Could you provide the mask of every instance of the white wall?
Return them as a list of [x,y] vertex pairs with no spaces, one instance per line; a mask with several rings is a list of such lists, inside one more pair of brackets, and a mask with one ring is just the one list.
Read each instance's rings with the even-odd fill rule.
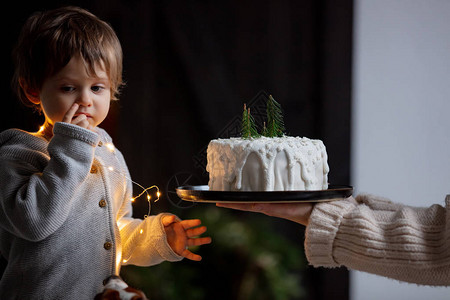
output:
[[[355,13],[353,91],[352,183],[356,193],[366,192],[388,197],[395,201],[415,206],[429,206],[435,203],[443,205],[446,194],[450,194],[450,0],[355,0]],[[431,300],[450,299],[450,288],[435,288],[403,283],[381,277],[352,270],[351,275],[351,300],[388,299],[427,299]]]

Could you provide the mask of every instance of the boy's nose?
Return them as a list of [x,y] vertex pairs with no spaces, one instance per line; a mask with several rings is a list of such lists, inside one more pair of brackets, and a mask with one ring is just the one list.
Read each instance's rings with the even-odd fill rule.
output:
[[79,96],[77,100],[77,103],[82,106],[91,106],[92,104],[92,100],[90,96],[88,91],[82,91]]

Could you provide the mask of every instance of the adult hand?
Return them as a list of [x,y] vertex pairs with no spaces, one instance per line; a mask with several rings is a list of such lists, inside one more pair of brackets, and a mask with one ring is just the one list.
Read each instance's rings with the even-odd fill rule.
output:
[[217,203],[216,206],[221,207],[235,209],[245,211],[264,213],[266,215],[285,219],[307,226],[313,207],[313,203]]

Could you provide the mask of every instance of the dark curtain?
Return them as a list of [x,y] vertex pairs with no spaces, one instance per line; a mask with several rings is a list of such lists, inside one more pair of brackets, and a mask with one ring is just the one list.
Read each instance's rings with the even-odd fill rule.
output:
[[[74,1],[67,4],[85,7],[112,25],[121,40],[124,53],[124,78],[126,82],[120,101],[115,103],[104,125],[125,157],[134,180],[146,186],[157,184],[164,193],[159,202],[152,205],[152,213],[171,211],[183,218],[195,207],[179,200],[173,191],[179,183],[207,184],[205,149],[210,139],[235,135],[236,123],[241,114],[244,103],[251,104],[257,114],[261,110],[264,97],[271,93],[282,106],[288,135],[322,139],[327,147],[330,169],[329,180],[331,184],[345,184],[349,183],[350,148],[351,70],[353,1],[310,0],[294,1],[144,1],[96,0],[92,1]],[[348,299],[348,271],[343,269],[327,269],[308,267],[304,272],[302,284],[306,286],[307,299]],[[7,67],[2,83],[3,91],[0,130],[15,127],[33,131],[38,129],[42,117],[21,106],[10,92],[9,84],[12,73],[10,56],[3,56]],[[10,52],[25,19],[34,11],[59,6],[61,2],[41,1],[25,6],[18,3],[4,11],[3,28],[7,28],[4,39]],[[263,217],[265,221],[302,247],[304,230],[298,225]],[[147,202],[135,203],[136,217],[147,213]],[[238,217],[246,218],[249,214],[234,212]]]

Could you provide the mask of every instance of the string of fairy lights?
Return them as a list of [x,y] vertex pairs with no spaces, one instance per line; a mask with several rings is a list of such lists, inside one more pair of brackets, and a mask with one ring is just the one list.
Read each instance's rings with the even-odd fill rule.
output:
[[[102,164],[108,171],[117,173],[130,181],[141,189],[141,191],[138,195],[131,198],[130,201],[133,203],[138,199],[145,195],[148,203],[148,214],[144,215],[144,219],[150,216],[151,210],[151,202],[152,198],[149,192],[150,190],[155,189],[156,191],[156,198],[152,201],[156,202],[160,199],[161,193],[158,186],[154,185],[146,187],[133,180],[124,172],[120,170],[116,170],[113,166],[106,166]],[[110,139],[106,136],[102,136],[104,135],[100,132],[96,132],[100,134],[102,140],[101,145],[105,147],[113,154],[116,160],[119,160],[116,156],[115,147],[112,141],[107,141]],[[127,263],[133,254],[129,253],[127,257],[122,257],[123,253],[121,253],[116,256],[117,260],[116,263],[116,267],[123,263]],[[38,133],[44,136],[47,140],[51,140],[45,135],[45,124],[40,127]],[[133,235],[132,239],[136,239],[144,233],[144,229],[141,228],[138,235]]]
[[[158,201],[161,195],[160,191],[157,185],[153,185],[148,187],[145,187],[133,180],[128,176],[119,170],[116,170],[113,166],[108,166],[107,169],[112,172],[115,172],[119,174],[130,181],[137,186],[143,190],[137,195],[131,198],[129,201],[134,202],[145,194],[148,202],[148,211],[147,215],[144,215],[144,219],[150,215],[151,211],[151,195],[149,194],[149,190],[156,189],[156,198],[154,202]],[[115,155],[115,147],[112,142],[107,142],[103,144],[114,156],[117,159]],[[128,262],[132,255],[133,254],[129,253],[128,257],[122,257],[123,253],[117,257],[120,259],[117,262],[117,264],[124,263]],[[139,235],[133,237],[136,238],[144,233],[144,230],[141,228],[139,231]]]
[[[147,187],[145,187],[137,182],[133,180],[123,172],[119,170],[117,170],[112,166],[105,166],[109,171],[117,173],[121,175],[125,178],[129,180],[135,185],[139,187],[141,191],[138,195],[131,198],[130,201],[133,203],[138,199],[145,195],[148,203],[148,214],[144,215],[144,219],[150,215],[151,211],[151,202],[152,198],[149,192],[150,190],[155,189],[156,191],[156,198],[152,201],[156,202],[160,199],[161,193],[158,186],[154,185]],[[112,142],[107,141],[103,144],[115,157],[115,147]],[[45,125],[42,125],[37,133],[44,134],[45,129]],[[143,232],[141,228],[141,235]]]
[[[151,201],[152,199],[150,194],[149,191],[153,189],[156,189],[156,198],[154,202],[158,201],[161,195],[159,188],[157,185],[153,185],[148,187],[145,187],[137,182],[133,180],[128,176],[119,170],[117,170],[113,167],[108,165],[107,169],[110,171],[115,172],[121,175],[125,178],[129,180],[134,184],[143,190],[138,194],[138,195],[131,198],[130,201],[134,203],[136,199],[138,199],[144,195],[145,195],[149,204],[148,207],[148,213],[143,217],[145,218],[149,216],[151,212]],[[103,144],[109,151],[115,155],[115,147],[112,142],[107,142]]]
[[114,172],[118,173],[128,179],[134,184],[141,188],[143,190],[136,196],[131,198],[130,201],[134,203],[136,199],[138,199],[146,193],[146,197],[149,204],[148,214],[143,216],[145,217],[144,218],[148,217],[150,215],[151,209],[151,196],[148,191],[152,189],[156,189],[156,194],[157,198],[153,201],[156,202],[158,201],[161,195],[160,191],[157,185],[153,185],[149,187],[145,187],[138,183],[133,180],[124,174],[122,172],[118,171],[111,166],[110,165],[107,169]]

